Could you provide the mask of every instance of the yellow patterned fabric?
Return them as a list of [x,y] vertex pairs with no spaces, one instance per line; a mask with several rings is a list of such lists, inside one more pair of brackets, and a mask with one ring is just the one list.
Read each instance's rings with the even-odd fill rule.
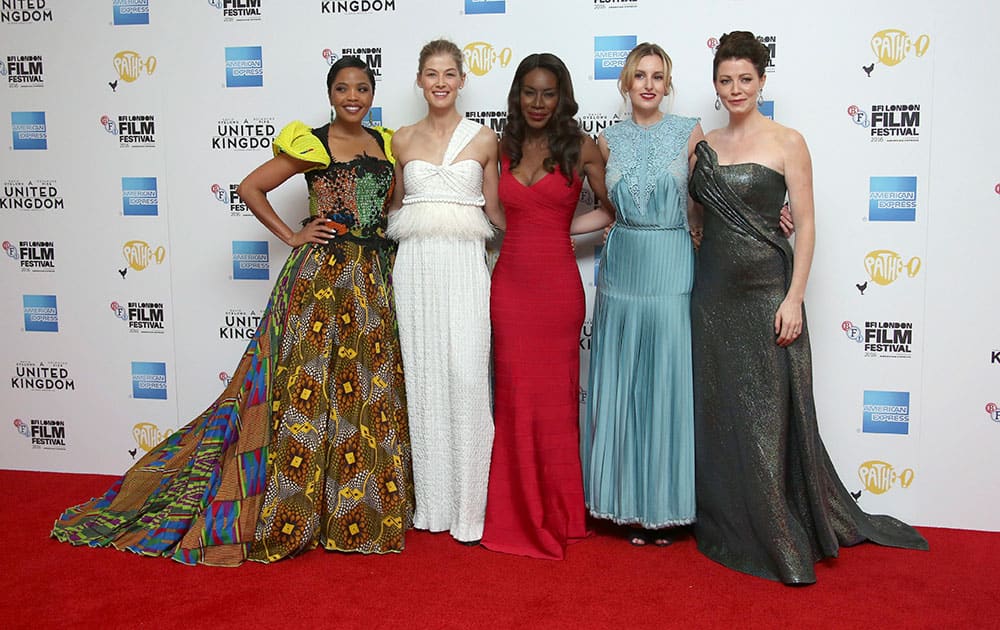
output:
[[[346,162],[334,162],[306,171],[311,216],[326,216],[337,233],[327,245],[309,244],[295,248],[280,274],[260,324],[229,386],[208,410],[155,447],[102,496],[67,510],[54,525],[52,537],[75,545],[110,546],[142,554],[169,557],[183,563],[233,566],[248,560],[271,562],[315,548],[366,553],[398,552],[404,548],[404,531],[412,526],[414,503],[409,431],[401,355],[390,274],[396,245],[385,238],[386,214],[395,183],[393,164],[379,157],[363,155]],[[283,130],[275,148],[317,146],[303,155],[330,157],[324,145],[329,127],[306,131],[313,140],[305,140],[294,123]],[[370,130],[385,141],[386,132]]]
[[312,129],[301,121],[293,121],[285,126],[274,140],[272,144],[272,150],[275,158],[282,152],[294,158],[314,164],[316,168],[330,166],[330,157],[320,140],[312,133]]
[[395,164],[396,161],[391,149],[391,140],[394,134],[394,130],[380,126],[374,126],[370,128],[379,134],[383,140],[384,150],[386,157],[391,163]]

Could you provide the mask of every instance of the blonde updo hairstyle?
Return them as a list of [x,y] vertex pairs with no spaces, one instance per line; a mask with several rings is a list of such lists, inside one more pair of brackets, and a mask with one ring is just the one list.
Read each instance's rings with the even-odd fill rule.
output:
[[620,74],[618,82],[618,89],[624,100],[628,103],[628,94],[635,76],[638,64],[645,56],[657,56],[662,60],[664,68],[666,84],[666,95],[673,95],[672,72],[672,61],[668,54],[657,44],[643,41],[630,51]]
[[437,55],[446,55],[451,57],[455,62],[461,76],[464,77],[465,73],[463,63],[463,54],[456,44],[449,40],[443,39],[436,39],[425,44],[420,51],[418,59],[418,77],[422,72],[426,64],[428,59]]

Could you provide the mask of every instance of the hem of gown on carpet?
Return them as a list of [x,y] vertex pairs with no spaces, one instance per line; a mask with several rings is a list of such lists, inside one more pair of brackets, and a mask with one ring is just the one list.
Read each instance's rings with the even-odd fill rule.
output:
[[660,522],[650,522],[645,520],[640,517],[621,517],[615,514],[599,512],[589,505],[587,506],[589,514],[595,518],[610,521],[618,525],[627,525],[640,526],[646,529],[659,529],[689,525],[695,522],[695,517],[686,518],[670,519]]
[[480,545],[491,551],[535,559],[540,560],[561,560],[565,559],[566,553],[566,548],[574,544],[585,540],[593,534],[588,531],[587,536],[580,538],[573,538],[567,539],[561,555],[544,555],[537,553],[537,550],[527,550],[521,547],[510,547],[506,545],[493,543],[486,541],[480,541]]
[[814,565],[826,561],[837,560],[839,556],[839,549],[831,555],[815,558],[812,566],[808,566],[809,574],[788,579],[784,579],[779,575],[762,570],[761,565],[750,560],[745,564],[733,562],[724,562],[718,557],[732,557],[727,552],[713,548],[709,549],[699,543],[696,548],[704,556],[719,565],[738,572],[754,577],[793,586],[798,585],[810,585],[817,582]]

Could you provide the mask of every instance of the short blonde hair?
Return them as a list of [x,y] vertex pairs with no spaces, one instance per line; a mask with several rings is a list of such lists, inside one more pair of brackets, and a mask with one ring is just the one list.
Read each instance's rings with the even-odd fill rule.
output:
[[637,67],[643,57],[650,56],[657,56],[662,60],[664,67],[667,96],[673,92],[672,75],[672,62],[668,54],[657,44],[644,41],[631,50],[621,71],[618,82],[618,89],[624,99],[628,101],[628,92],[634,79]]

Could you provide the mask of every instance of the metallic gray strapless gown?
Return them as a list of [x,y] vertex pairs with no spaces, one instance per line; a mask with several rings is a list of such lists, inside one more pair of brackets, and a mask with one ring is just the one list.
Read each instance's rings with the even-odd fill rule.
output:
[[759,164],[718,165],[713,150],[703,141],[697,148],[698,161],[690,185],[692,196],[705,207],[704,239],[699,252],[692,296],[692,330],[694,367],[697,519],[694,530],[700,551],[713,560],[738,571],[791,584],[815,582],[814,565],[819,559],[837,556],[839,548],[869,540],[879,544],[927,550],[926,540],[911,527],[892,517],[867,515],[859,508],[838,477],[820,438],[814,406],[810,346],[805,321],[800,338],[785,349],[775,344],[773,317],[785,295],[792,273],[792,249],[780,230],[779,219],[786,191],[783,175]]

